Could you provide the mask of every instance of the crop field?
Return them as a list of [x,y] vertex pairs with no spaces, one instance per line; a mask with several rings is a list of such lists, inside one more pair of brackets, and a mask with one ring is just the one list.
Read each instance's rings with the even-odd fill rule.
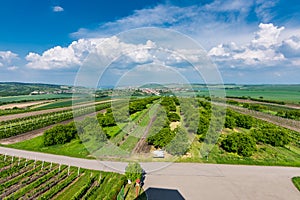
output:
[[[90,113],[91,113],[95,110],[94,107],[84,107],[74,110],[68,110],[49,113],[38,115],[21,118],[18,118],[13,120],[1,121],[0,124],[0,137],[1,139],[6,138],[24,133],[30,131],[44,127],[53,124],[67,120],[72,118]],[[96,111],[104,109],[109,105],[107,104],[102,104],[97,106],[96,107]]]
[[[193,104],[184,103],[188,98],[179,97],[180,101],[174,97],[163,97],[154,99],[148,98],[134,100],[130,105],[130,114],[124,119],[122,113],[128,105],[119,104],[113,116],[112,111],[108,106],[105,113],[98,114],[96,119],[92,118],[87,118],[79,122],[79,126],[82,131],[75,137],[68,142],[61,144],[45,145],[44,136],[40,136],[27,141],[9,145],[9,147],[84,158],[104,157],[119,156],[128,158],[140,153],[148,153],[147,156],[143,156],[139,159],[147,161],[153,160],[151,151],[157,149],[161,149],[165,151],[167,156],[161,160],[165,161],[177,159],[180,162],[200,162],[221,163],[244,164],[275,165],[300,166],[300,133],[280,126],[280,122],[276,119],[284,120],[282,118],[265,113],[262,114],[270,116],[266,121],[262,120],[253,112],[242,113],[227,108],[225,124],[221,127],[222,124],[211,124],[211,130],[220,135],[216,140],[212,149],[208,152],[202,152],[202,148],[207,142],[206,136],[211,117],[216,118],[219,116],[212,116],[211,103],[200,98],[195,100]],[[244,137],[251,142],[249,148],[246,152],[240,152],[238,147],[236,150],[229,141],[234,141],[240,144],[239,137]],[[93,123],[99,123],[102,127],[102,132],[96,131]],[[114,117],[119,117],[120,123],[117,124]],[[133,122],[128,122],[129,117]],[[218,115],[218,105],[217,112],[213,113]],[[275,122],[272,117],[276,117]],[[200,112],[198,115],[195,110]]]
[[291,103],[300,103],[300,85],[273,85],[275,86],[269,85],[263,85],[259,86],[247,86],[240,88],[226,89],[226,95],[228,96],[241,97],[249,97],[259,99],[261,98],[270,100],[283,101]]
[[81,199],[115,199],[125,182],[126,179],[124,175],[115,173],[98,171],[85,169],[81,169],[77,167],[62,165],[55,163],[50,163],[41,161],[31,160],[3,155],[0,155],[0,199]]
[[14,96],[4,97],[0,97],[0,104],[14,103],[18,102],[33,101],[42,100],[55,99],[72,98],[72,94],[43,94],[41,95],[28,95]]

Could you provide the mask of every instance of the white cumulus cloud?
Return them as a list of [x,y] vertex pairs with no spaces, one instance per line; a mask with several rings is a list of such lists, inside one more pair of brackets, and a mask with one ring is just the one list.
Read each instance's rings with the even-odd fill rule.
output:
[[278,27],[273,25],[272,23],[266,24],[260,23],[259,26],[259,31],[257,32],[256,33],[255,39],[252,40],[252,45],[257,47],[262,46],[266,48],[270,48],[273,45],[278,45],[279,43],[279,37],[280,33],[286,28],[282,27],[278,28]]
[[255,33],[255,37],[251,41],[246,44],[238,46],[234,43],[226,44],[221,44],[217,46],[212,48],[209,52],[209,54],[214,60],[220,64],[223,64],[231,66],[237,65],[238,66],[247,66],[251,65],[263,67],[264,66],[270,66],[275,65],[281,62],[286,62],[286,58],[283,52],[279,50],[281,46],[283,41],[278,38],[280,38],[280,34],[284,29],[284,27],[278,27],[271,24],[265,24],[261,23],[259,26],[259,30]]
[[64,8],[60,6],[54,6],[53,8],[53,12],[63,12],[64,10]]
[[10,51],[0,51],[0,67],[2,66],[6,66],[11,65],[14,60],[18,59],[18,55]]
[[143,63],[148,61],[152,59],[152,57],[147,50],[155,46],[154,42],[148,41],[144,44],[133,44],[121,42],[119,38],[114,36],[115,37],[105,38],[81,39],[77,41],[72,42],[68,47],[57,46],[46,51],[41,54],[30,52],[26,57],[27,62],[28,60],[27,66],[30,68],[47,70],[56,69],[71,68],[81,66],[85,59],[88,55],[93,54],[101,56],[111,60],[116,59],[118,56],[123,55],[127,58],[127,62]]

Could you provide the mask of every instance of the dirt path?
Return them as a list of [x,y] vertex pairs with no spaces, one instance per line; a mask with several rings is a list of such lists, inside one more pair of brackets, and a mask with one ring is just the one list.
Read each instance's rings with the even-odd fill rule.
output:
[[11,120],[19,118],[23,118],[25,117],[38,115],[43,114],[55,112],[61,111],[70,110],[73,108],[77,108],[85,106],[95,105],[103,103],[105,103],[110,102],[115,100],[105,100],[107,101],[95,102],[85,104],[77,105],[73,107],[72,106],[68,107],[58,108],[44,110],[29,112],[24,113],[16,114],[1,116],[0,117],[0,121],[4,121]]
[[[51,125],[38,129],[34,130],[21,134],[0,140],[0,144],[7,145],[17,143],[22,141],[31,139],[37,137],[41,135],[47,130],[58,124],[67,124],[73,121],[80,121],[84,119],[85,117],[94,116],[95,114],[95,113],[91,113],[86,115],[85,115],[75,118],[63,121],[62,122]],[[102,113],[106,111],[106,109],[96,112],[97,113]]]
[[132,152],[134,154],[142,153],[143,152],[148,153],[144,151],[150,150],[150,146],[147,144],[146,140],[146,136],[147,136],[152,125],[155,120],[156,120],[157,116],[155,114],[151,119],[146,128],[142,136],[134,148]]
[[274,124],[297,132],[300,132],[300,121],[293,120],[280,117],[272,115],[257,111],[251,110],[237,106],[230,105],[226,104],[219,103],[215,103],[216,105],[225,106],[226,106],[242,114],[250,115],[258,119],[260,119]]
[[232,100],[243,103],[254,103],[264,105],[269,105],[276,106],[280,107],[285,108],[300,109],[300,105],[294,104],[286,104],[284,105],[271,103],[256,101],[251,100],[249,99],[245,99],[231,98],[227,98],[227,100]]

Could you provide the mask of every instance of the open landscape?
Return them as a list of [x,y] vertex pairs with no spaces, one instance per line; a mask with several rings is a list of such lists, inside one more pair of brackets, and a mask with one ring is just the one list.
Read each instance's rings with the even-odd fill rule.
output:
[[[300,167],[300,134],[299,103],[275,99],[267,99],[263,96],[257,99],[248,95],[244,97],[244,91],[240,94],[236,91],[237,96],[224,99],[212,98],[208,96],[199,96],[196,91],[194,97],[179,87],[175,91],[181,90],[180,95],[173,96],[171,90],[165,95],[154,96],[147,94],[143,96],[133,96],[128,100],[119,97],[115,100],[101,100],[94,103],[81,101],[79,105],[75,101],[74,107],[62,104],[57,108],[45,108],[40,111],[32,110],[25,113],[9,114],[3,115],[0,127],[1,137],[0,143],[4,147],[89,159],[130,162],[132,160],[143,162],[215,163],[222,164],[287,166]],[[13,193],[11,188],[20,187],[13,184],[17,178],[30,180],[29,175],[34,177],[34,172],[28,173],[36,169],[36,173],[49,172],[54,177],[44,178],[44,182],[29,184],[30,190],[25,190],[17,195],[31,197],[33,187],[40,191],[34,198],[45,198],[43,197],[60,198],[58,194],[69,195],[68,186],[76,187],[73,182],[78,180],[79,188],[73,191],[83,191],[78,194],[82,198],[92,198],[92,193],[97,194],[95,187],[101,186],[101,179],[105,180],[106,172],[84,170],[71,166],[68,173],[68,166],[62,165],[62,174],[51,171],[58,168],[57,164],[53,164],[53,170],[49,169],[50,163],[40,161],[25,160],[11,155],[2,155],[0,160],[5,170],[12,170],[3,175],[3,182],[6,186],[2,189],[3,197],[9,198]],[[129,192],[131,187],[124,176],[113,194],[105,194],[110,200],[111,195],[116,196],[124,186]],[[63,188],[51,189],[52,180],[54,184],[60,181],[67,182]],[[158,157],[154,153],[158,151],[164,152],[162,157]],[[298,179],[294,176],[293,183],[299,188]],[[28,103],[34,103],[29,95]],[[291,96],[296,88],[291,87]],[[211,145],[210,149],[205,149],[205,145]],[[270,87],[266,85],[265,89],[259,88],[265,91]],[[88,174],[93,174],[87,180]],[[50,185],[48,189],[43,185]],[[222,119],[224,124],[220,126]],[[159,91],[159,89],[148,88]]]
[[83,1],[51,0],[45,1],[21,0],[2,0],[0,8],[1,27],[0,36],[0,200],[25,200],[45,199],[82,200],[86,199],[113,200],[272,200],[276,199],[300,200],[300,19],[300,0],[255,0],[251,1],[235,0],[220,0],[186,1],[180,0],[124,1],[120,0],[102,1],[97,0]]

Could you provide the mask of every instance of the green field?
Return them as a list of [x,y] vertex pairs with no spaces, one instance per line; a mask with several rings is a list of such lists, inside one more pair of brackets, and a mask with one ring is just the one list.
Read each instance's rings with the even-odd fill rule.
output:
[[40,95],[26,95],[16,96],[0,97],[0,104],[9,103],[21,102],[28,101],[46,100],[51,99],[59,99],[68,98],[72,98],[72,94],[44,94]]
[[291,103],[299,103],[300,101],[300,85],[259,85],[257,86],[246,86],[239,88],[230,89],[226,89],[226,95],[228,96],[241,97],[245,96],[246,97],[250,96],[251,98],[255,98],[259,99],[259,98],[263,97],[263,99],[270,100],[283,101]]
[[[234,85],[230,86],[228,85],[224,85],[226,96],[231,97],[249,97],[257,99],[269,100],[282,101],[289,103],[296,103],[296,104],[300,103],[300,85]],[[199,87],[201,88],[194,87],[195,89],[194,95],[205,96],[209,96],[209,93],[207,88]],[[215,86],[214,89],[219,89],[223,87],[217,86]],[[191,96],[190,92],[187,93]]]
[[81,143],[79,139],[75,139],[70,142],[71,143],[64,144],[60,144],[52,146],[45,147],[43,143],[43,136],[38,136],[38,137],[28,140],[23,141],[15,144],[7,145],[9,147],[20,149],[28,150],[32,151],[48,153],[60,155],[64,155],[73,157],[84,158],[92,158],[90,157],[89,157],[89,153],[86,149],[84,145]]

